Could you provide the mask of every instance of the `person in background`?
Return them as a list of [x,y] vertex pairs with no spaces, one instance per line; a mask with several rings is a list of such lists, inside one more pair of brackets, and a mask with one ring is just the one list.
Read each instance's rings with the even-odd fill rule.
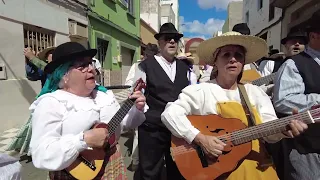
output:
[[197,80],[199,84],[200,83],[201,83],[209,81],[211,78],[212,72],[213,70],[213,66],[210,65],[205,62],[206,61],[200,60],[199,63],[199,76]]
[[145,91],[147,102],[149,109],[145,112],[146,120],[143,124],[138,127],[139,139],[138,148],[139,146],[139,162],[140,180],[160,180],[164,164],[166,165],[167,175],[167,180],[179,180],[183,178],[177,168],[170,155],[171,139],[171,134],[170,132],[161,121],[161,115],[167,103],[170,102],[175,101],[183,88],[189,85],[190,79],[188,80],[189,68],[186,64],[175,57],[177,53],[179,40],[184,36],[180,34],[172,23],[165,23],[160,28],[160,32],[154,35],[154,36],[158,41],[160,53],[146,59],[139,64],[139,69],[136,73],[136,79],[142,78],[146,83],[146,87]]
[[177,55],[177,59],[181,60],[187,64],[189,68],[188,79],[190,79],[189,84],[196,84],[197,82],[197,77],[194,71],[193,65],[196,64],[197,64],[199,63],[195,61],[196,59],[197,58],[193,57],[191,53],[180,53]]
[[[133,86],[135,76],[135,72],[137,71],[139,63],[144,60],[150,58],[159,53],[159,50],[157,45],[155,44],[148,43],[142,53],[142,58],[132,65],[127,76],[125,85]],[[138,128],[136,128],[134,132],[132,151],[131,158],[132,159],[131,166],[131,170],[135,171],[138,169],[139,163],[139,159],[138,140]]]
[[[262,76],[266,76],[271,74],[277,72],[281,65],[285,62],[285,58],[290,58],[288,57],[293,56],[300,53],[304,51],[306,43],[308,42],[306,34],[300,31],[297,31],[293,32],[289,32],[287,36],[281,40],[281,44],[285,47],[284,56],[280,54],[280,56],[274,55],[275,56],[270,56],[270,59],[262,60],[259,66],[259,70]],[[278,52],[273,54],[275,54],[279,53],[279,49]]]
[[[319,79],[320,75],[320,25],[319,21],[320,17],[320,13],[316,11],[307,22],[307,33],[308,43],[302,52],[287,59],[280,68],[277,73],[274,89],[273,103],[276,111],[278,113],[278,117],[283,117],[294,114],[292,111],[305,112],[315,106],[320,105],[320,83]],[[320,145],[319,141],[320,137],[320,123],[313,123],[315,124],[310,124],[308,130],[300,136],[294,139],[286,139],[281,142],[282,148],[275,150],[276,154],[274,154],[276,160],[278,160],[276,165],[280,180],[316,180],[320,179]],[[293,51],[299,52],[301,48],[297,48]]]

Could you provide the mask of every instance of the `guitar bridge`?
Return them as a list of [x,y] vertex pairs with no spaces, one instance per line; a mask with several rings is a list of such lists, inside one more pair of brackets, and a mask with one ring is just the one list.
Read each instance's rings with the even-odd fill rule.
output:
[[80,156],[81,161],[88,167],[93,171],[97,170],[96,169],[96,166],[94,165],[95,164],[90,161],[86,159],[82,156]]

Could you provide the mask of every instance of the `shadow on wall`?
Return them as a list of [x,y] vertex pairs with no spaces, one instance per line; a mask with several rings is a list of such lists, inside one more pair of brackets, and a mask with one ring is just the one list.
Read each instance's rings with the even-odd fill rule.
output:
[[12,74],[17,81],[19,86],[19,90],[23,96],[28,102],[31,105],[35,99],[35,98],[37,95],[37,94],[34,90],[30,85],[27,79],[19,79],[18,81],[18,78],[5,59],[1,53],[0,54],[0,61],[1,59],[4,63],[6,67]]

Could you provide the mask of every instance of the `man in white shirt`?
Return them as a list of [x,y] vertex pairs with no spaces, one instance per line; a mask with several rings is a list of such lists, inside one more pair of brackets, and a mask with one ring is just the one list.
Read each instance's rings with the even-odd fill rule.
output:
[[[140,62],[148,58],[148,57],[152,57],[157,54],[158,54],[159,50],[157,45],[155,44],[148,43],[142,53],[144,55],[141,55],[141,60],[139,60],[131,66],[128,75],[126,79],[125,85],[133,86],[131,85],[133,85],[136,72],[138,70],[138,66]],[[139,161],[138,142],[138,130],[136,127],[134,134],[133,145],[132,149],[132,153],[131,157],[132,159],[131,170],[135,171],[138,169]]]
[[[175,57],[178,47],[178,41],[184,36],[178,32],[172,23],[166,23],[161,26],[159,33],[154,36],[158,41],[160,52],[159,54],[148,58],[139,64],[139,69],[136,74],[136,79],[141,78],[145,80],[146,84],[145,94],[149,108],[145,115],[147,120],[138,128],[139,150],[139,160],[140,180],[160,180],[164,164],[166,164],[167,175],[167,179],[177,180],[184,179],[181,175],[172,159],[170,154],[171,138],[171,133],[161,121],[161,115],[167,103],[175,101],[183,88],[184,88],[190,84],[190,80],[188,79],[189,67],[182,61],[178,60]],[[195,82],[191,82],[192,85]]]

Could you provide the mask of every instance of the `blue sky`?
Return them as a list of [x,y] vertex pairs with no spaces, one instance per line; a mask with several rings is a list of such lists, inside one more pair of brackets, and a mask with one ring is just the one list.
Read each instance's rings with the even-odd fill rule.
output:
[[185,37],[195,37],[208,38],[212,37],[213,33],[221,29],[227,16],[227,11],[226,13],[227,6],[229,2],[235,0],[179,0],[180,30],[184,33]]

